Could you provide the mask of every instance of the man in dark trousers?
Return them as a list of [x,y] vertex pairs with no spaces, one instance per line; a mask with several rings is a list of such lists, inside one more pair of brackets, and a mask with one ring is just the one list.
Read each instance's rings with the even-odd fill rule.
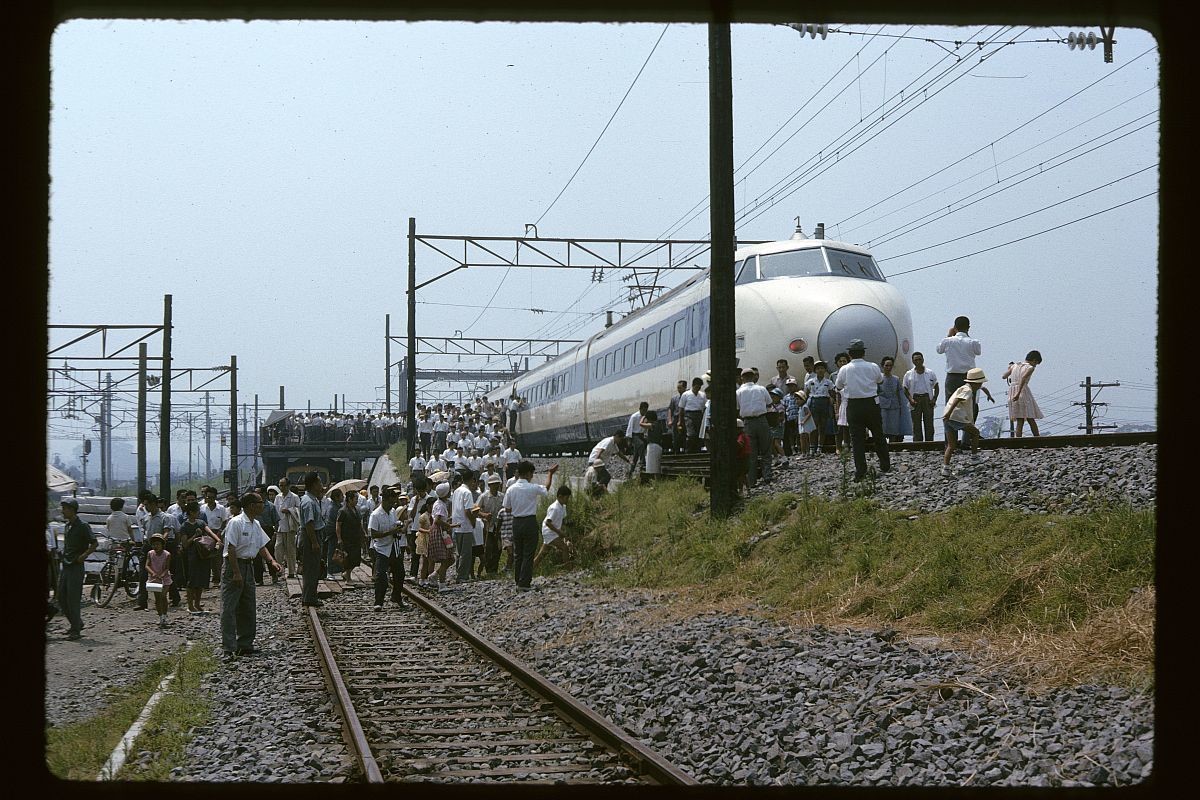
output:
[[[261,528],[268,537],[267,550],[274,557],[276,536],[279,520],[279,514],[274,503],[278,495],[278,489],[274,486],[268,487],[259,487],[257,493],[259,497],[264,498],[264,503],[257,518]],[[256,585],[263,585],[265,569],[264,560],[261,556],[256,556],[254,565],[255,581]],[[278,576],[275,572],[271,576],[273,584],[278,582]]]
[[887,442],[883,435],[881,413],[876,398],[879,384],[883,381],[882,372],[877,364],[865,361],[865,343],[859,339],[853,339],[847,351],[852,360],[839,369],[835,387],[848,398],[847,409],[847,418],[855,466],[855,481],[861,481],[866,475],[865,437],[867,430],[871,432],[880,464],[880,471],[884,473],[890,472],[890,459]]
[[71,496],[61,500],[61,509],[65,520],[64,543],[59,582],[56,593],[59,606],[70,625],[67,637],[71,641],[82,639],[81,597],[85,571],[84,563],[89,555],[96,550],[97,540],[90,527],[78,517],[79,502]]
[[300,502],[300,521],[301,529],[299,539],[300,558],[302,566],[302,601],[305,606],[319,607],[323,605],[317,596],[317,585],[320,578],[323,530],[325,525],[325,516],[322,511],[321,499],[324,493],[324,487],[317,472],[311,471],[305,475],[305,493]]

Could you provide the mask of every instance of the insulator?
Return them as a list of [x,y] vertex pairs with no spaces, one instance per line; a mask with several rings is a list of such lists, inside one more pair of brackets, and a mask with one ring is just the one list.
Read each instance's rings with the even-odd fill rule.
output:
[[1097,40],[1095,34],[1090,31],[1087,35],[1087,45],[1089,50],[1094,50]]

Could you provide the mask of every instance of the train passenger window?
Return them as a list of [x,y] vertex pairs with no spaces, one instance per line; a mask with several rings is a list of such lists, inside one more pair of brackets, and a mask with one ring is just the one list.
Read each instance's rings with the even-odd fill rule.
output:
[[600,375],[600,365],[601,359],[597,357],[593,361],[593,379],[599,379]]
[[697,304],[693,309],[691,317],[691,336],[693,340],[699,340],[701,337],[703,321],[702,304]]
[[663,326],[659,331],[659,336],[658,353],[660,357],[670,352],[670,326]]
[[657,337],[655,333],[651,333],[645,340],[646,361],[653,361],[656,354],[656,345]]
[[613,374],[616,370],[616,360],[615,353],[610,353],[606,355],[605,364],[605,374],[608,375]]
[[622,349],[619,348],[614,351],[615,357],[615,371],[620,372],[625,369],[624,354]]
[[833,273],[875,280],[884,280],[882,275],[872,257],[842,250],[828,249],[828,255]]
[[639,338],[635,343],[634,356],[634,364],[636,365],[640,364],[646,360],[646,343],[644,339]]
[[631,369],[634,365],[634,349],[633,344],[628,344],[624,346],[623,359],[623,369]]
[[[824,248],[817,247],[759,256],[759,268],[762,278],[793,277],[829,274],[824,255]],[[839,274],[838,269],[834,268],[834,274]]]
[[673,339],[674,350],[682,350],[685,344],[686,326],[686,321],[683,317],[674,322]]

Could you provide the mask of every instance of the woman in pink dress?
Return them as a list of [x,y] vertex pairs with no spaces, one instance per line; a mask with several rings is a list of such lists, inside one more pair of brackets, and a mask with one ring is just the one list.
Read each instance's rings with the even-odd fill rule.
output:
[[1033,350],[1028,353],[1024,361],[1012,363],[1001,377],[1009,380],[1008,397],[1008,412],[1011,420],[1015,421],[1015,437],[1022,437],[1024,424],[1027,420],[1032,434],[1034,437],[1040,436],[1036,420],[1044,417],[1028,385],[1035,368],[1043,361],[1039,351]]

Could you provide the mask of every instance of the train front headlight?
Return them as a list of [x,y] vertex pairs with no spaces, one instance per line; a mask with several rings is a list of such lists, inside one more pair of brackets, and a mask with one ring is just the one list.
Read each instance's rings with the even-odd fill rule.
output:
[[790,342],[788,348],[790,352],[798,354],[807,350],[808,345],[805,339],[801,338],[797,338]]

